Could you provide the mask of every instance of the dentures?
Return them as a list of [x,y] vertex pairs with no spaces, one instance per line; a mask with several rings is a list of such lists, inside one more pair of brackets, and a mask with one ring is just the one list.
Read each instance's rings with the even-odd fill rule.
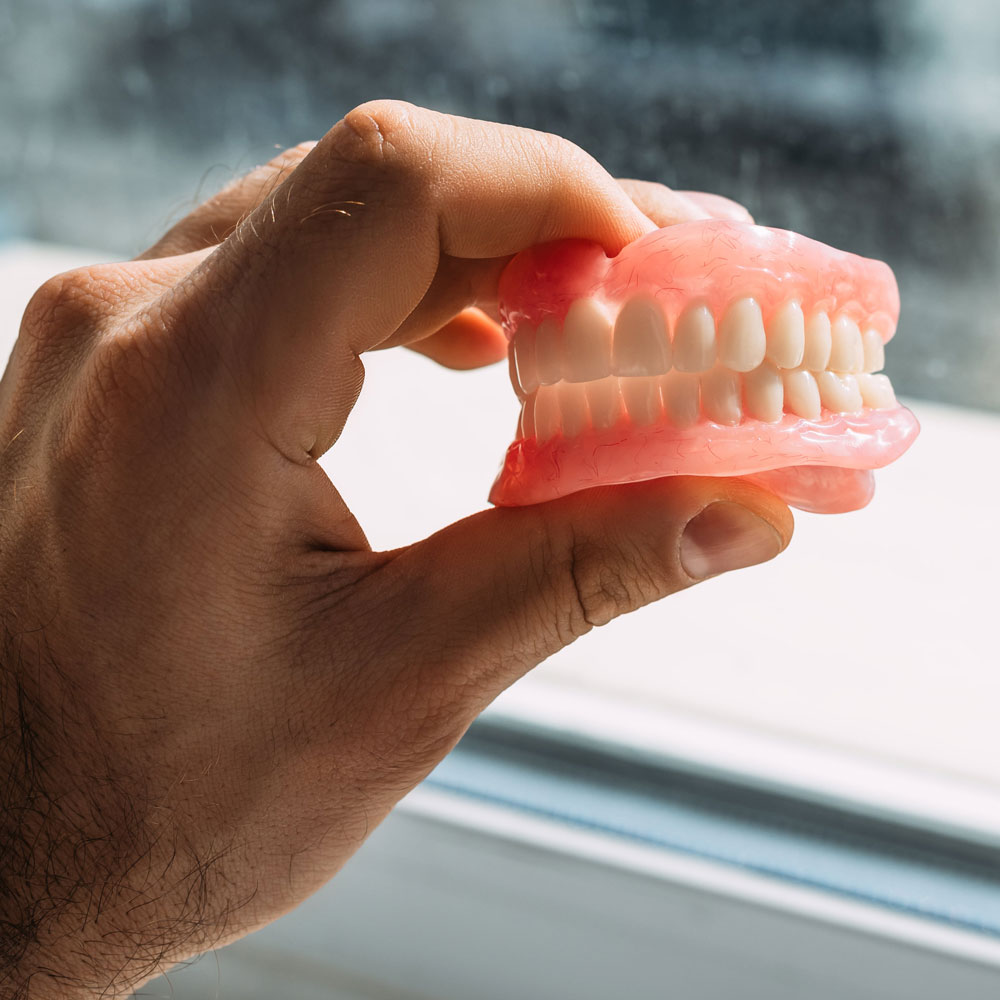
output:
[[674,475],[747,476],[804,510],[830,512],[858,509],[867,503],[874,491],[871,470],[892,462],[911,444],[919,429],[913,414],[899,404],[884,373],[884,345],[895,332],[899,309],[897,285],[887,265],[833,249],[797,234],[740,223],[716,220],[681,224],[647,234],[610,260],[597,244],[566,240],[522,252],[507,266],[500,283],[501,312],[510,341],[510,378],[523,405],[517,433],[489,499],[498,505],[519,505],[547,500],[588,487]]

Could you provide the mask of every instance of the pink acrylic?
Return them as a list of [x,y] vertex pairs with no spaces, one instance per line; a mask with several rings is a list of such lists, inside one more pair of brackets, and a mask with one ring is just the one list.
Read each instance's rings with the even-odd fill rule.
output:
[[[806,311],[823,308],[829,315],[845,314],[890,340],[900,312],[896,279],[886,264],[840,251],[798,234],[736,222],[711,220],[677,225],[651,232],[609,259],[599,245],[572,239],[533,248],[515,256],[500,278],[500,309],[509,338],[525,323],[534,328],[547,316],[561,321],[573,300],[589,295],[616,308],[638,293],[658,301],[672,330],[680,312],[694,300],[705,302],[717,317],[732,299],[752,295],[760,305],[765,323],[783,303],[796,298]],[[768,488],[799,509],[837,513],[866,506],[874,492],[871,470],[889,464],[908,448],[920,429],[915,417],[904,407],[844,414],[823,410],[817,421],[786,414],[776,423],[748,419],[731,427],[704,418],[685,430],[666,423],[651,427],[633,425],[626,416],[611,430],[587,430],[572,438],[555,437],[541,444],[531,437],[512,443],[489,498],[497,505],[521,505],[544,501],[590,487],[674,475],[743,476]]]

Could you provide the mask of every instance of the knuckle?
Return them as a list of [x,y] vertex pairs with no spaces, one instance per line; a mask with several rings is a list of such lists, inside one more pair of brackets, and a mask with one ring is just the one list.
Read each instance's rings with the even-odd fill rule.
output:
[[101,322],[113,311],[117,301],[113,278],[108,272],[113,270],[113,265],[95,265],[70,271],[54,276],[42,284],[29,301],[21,325],[40,337],[47,334],[58,335]]
[[426,146],[429,138],[433,139],[435,125],[431,114],[404,102],[381,100],[363,104],[350,111],[327,136],[329,153],[337,159],[367,169],[415,178],[425,171],[429,161]]
[[659,596],[661,590],[641,552],[615,549],[605,544],[595,544],[591,539],[574,539],[569,549],[569,557],[566,564],[567,575],[581,616],[588,627],[601,626],[622,615],[635,610]]

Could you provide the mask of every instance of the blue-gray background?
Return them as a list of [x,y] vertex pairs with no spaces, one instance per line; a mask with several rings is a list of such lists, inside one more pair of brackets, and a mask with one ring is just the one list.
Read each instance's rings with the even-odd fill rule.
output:
[[755,0],[486,0],[0,0],[0,238],[24,237],[98,247],[113,255],[134,254],[203,197],[282,147],[324,133],[348,108],[373,97],[398,97],[438,109],[559,132],[585,147],[615,173],[721,192],[744,202],[764,224],[792,228],[846,249],[888,260],[900,279],[904,308],[899,338],[889,349],[889,370],[899,392],[1000,410],[1000,5],[991,0],[909,0],[870,2]]

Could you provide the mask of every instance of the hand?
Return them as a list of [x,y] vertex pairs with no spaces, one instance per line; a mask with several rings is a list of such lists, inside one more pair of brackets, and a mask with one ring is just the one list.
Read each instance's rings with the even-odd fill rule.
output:
[[292,908],[331,877],[387,813],[453,746],[476,715],[507,685],[591,628],[714,573],[766,560],[788,544],[790,513],[776,499],[739,481],[674,479],[590,491],[535,508],[486,510],[405,549],[377,554],[316,460],[336,441],[362,387],[364,351],[407,343],[457,367],[489,362],[503,353],[503,338],[492,319],[498,274],[511,253],[561,236],[591,238],[613,253],[654,225],[700,215],[697,204],[656,185],[627,184],[647,214],[588,155],[557,137],[380,102],[357,108],[315,145],[290,151],[205,203],[138,260],[81,269],[50,280],[32,300],[0,392],[2,521],[0,525],[0,584],[6,628],[0,675],[0,943],[0,996],[31,981],[30,997],[122,995],[176,961],[249,932]]

